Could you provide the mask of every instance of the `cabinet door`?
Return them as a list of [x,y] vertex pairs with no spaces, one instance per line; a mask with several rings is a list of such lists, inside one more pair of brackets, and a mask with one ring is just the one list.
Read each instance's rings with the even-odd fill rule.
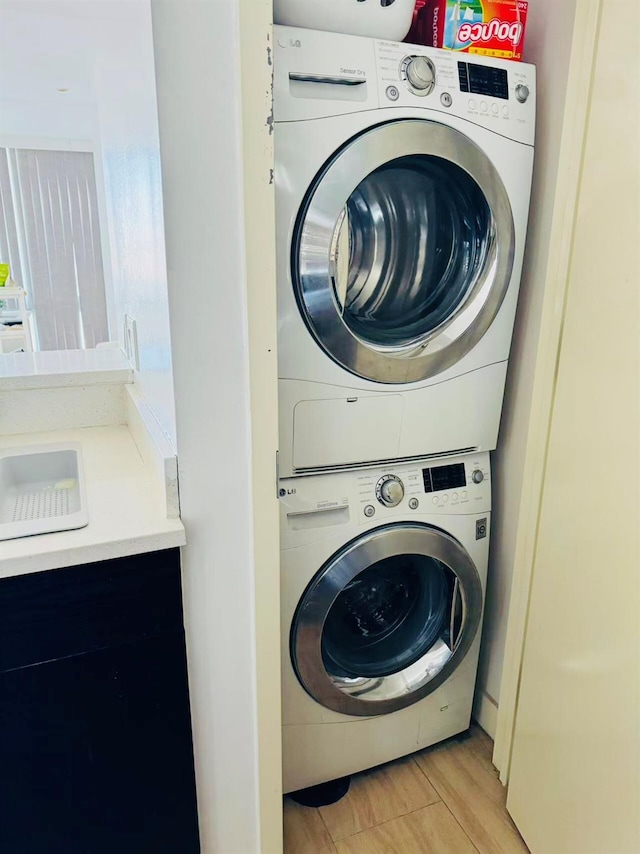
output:
[[182,629],[183,623],[179,550],[172,549],[32,574],[0,579],[0,673],[19,668],[131,643],[157,634]]
[[199,850],[184,640],[182,630],[174,630],[136,642],[14,670],[0,674],[0,848],[4,854],[158,854],[196,854]]

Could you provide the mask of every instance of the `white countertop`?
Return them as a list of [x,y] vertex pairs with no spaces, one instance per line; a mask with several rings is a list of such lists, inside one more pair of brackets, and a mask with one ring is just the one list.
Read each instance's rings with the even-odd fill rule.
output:
[[102,384],[107,383],[131,383],[133,376],[133,371],[124,354],[119,348],[102,348],[83,350],[48,351],[28,353],[23,352],[6,354],[0,358],[0,391],[27,390],[41,388],[51,388]]
[[2,448],[57,443],[75,442],[81,444],[89,518],[89,526],[75,530],[0,541],[0,578],[181,546],[185,543],[185,531],[180,519],[166,519],[166,505],[162,484],[152,466],[144,461],[127,426],[122,425],[7,436],[0,438]]

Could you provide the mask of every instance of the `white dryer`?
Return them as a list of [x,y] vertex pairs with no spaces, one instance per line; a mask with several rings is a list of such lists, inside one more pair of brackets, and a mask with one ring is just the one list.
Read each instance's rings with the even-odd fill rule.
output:
[[275,177],[276,189],[279,339],[280,473],[285,477],[371,462],[495,448],[524,248],[532,173],[535,109],[535,68],[525,64],[404,44],[276,26],[274,60]]
[[469,726],[478,659],[488,557],[491,497],[489,453],[464,457],[280,480],[283,713],[283,766],[285,791],[295,791],[368,768],[412,752],[465,730]]

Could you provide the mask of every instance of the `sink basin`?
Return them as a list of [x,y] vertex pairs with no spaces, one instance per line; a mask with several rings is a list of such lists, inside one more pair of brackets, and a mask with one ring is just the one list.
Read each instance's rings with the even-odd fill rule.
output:
[[71,443],[62,445],[50,445],[0,449],[0,540],[81,528],[88,524],[85,489],[80,446]]

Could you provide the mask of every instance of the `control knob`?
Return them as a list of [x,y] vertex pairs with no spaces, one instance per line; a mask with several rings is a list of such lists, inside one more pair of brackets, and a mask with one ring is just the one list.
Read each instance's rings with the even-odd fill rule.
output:
[[385,475],[376,483],[376,497],[380,503],[387,507],[395,507],[401,502],[404,496],[404,486],[401,480],[395,475]]
[[435,67],[431,60],[423,56],[412,56],[406,58],[403,63],[404,70],[409,88],[416,94],[423,95],[427,95],[434,89],[436,78],[436,74]]
[[476,484],[480,484],[484,479],[484,474],[481,470],[477,469],[472,472],[472,481]]
[[522,84],[518,84],[515,88],[515,94],[516,100],[520,103],[525,103],[529,97],[530,91],[526,85]]

